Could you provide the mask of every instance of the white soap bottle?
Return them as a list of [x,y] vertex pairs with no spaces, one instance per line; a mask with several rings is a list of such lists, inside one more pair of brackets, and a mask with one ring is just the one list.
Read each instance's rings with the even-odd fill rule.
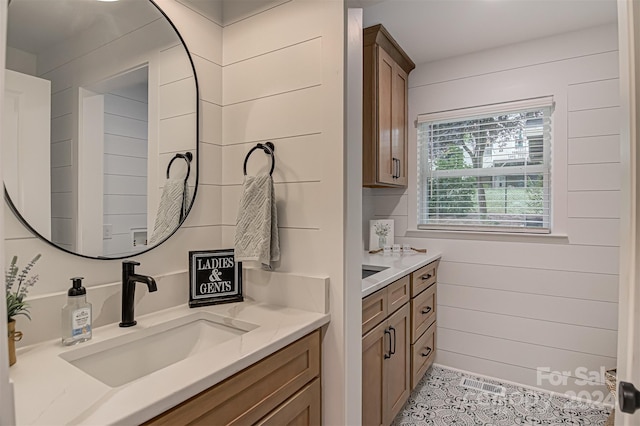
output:
[[67,346],[72,345],[89,340],[92,336],[92,305],[86,301],[86,290],[82,285],[82,277],[76,277],[71,279],[74,285],[68,291],[68,298],[67,303],[62,310],[62,343]]

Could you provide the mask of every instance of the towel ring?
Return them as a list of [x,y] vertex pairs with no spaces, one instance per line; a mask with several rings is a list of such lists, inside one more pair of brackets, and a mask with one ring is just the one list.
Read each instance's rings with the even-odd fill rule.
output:
[[191,152],[186,152],[185,154],[179,153],[175,154],[175,155],[170,161],[168,165],[166,175],[167,179],[171,178],[170,177],[170,171],[172,163],[178,158],[182,158],[186,161],[187,165],[187,173],[185,178],[185,182],[189,177],[190,173],[190,165],[193,158],[193,156]]
[[245,158],[244,163],[243,170],[245,177],[247,174],[247,163],[250,156],[254,151],[258,149],[262,149],[265,153],[271,155],[271,168],[269,174],[272,175],[275,167],[275,159],[274,152],[275,148],[273,142],[266,142],[265,144],[259,143],[250,150]]

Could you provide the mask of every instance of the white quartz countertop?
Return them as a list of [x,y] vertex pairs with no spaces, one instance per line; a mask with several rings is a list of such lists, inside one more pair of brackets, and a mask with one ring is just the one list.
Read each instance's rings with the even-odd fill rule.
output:
[[406,253],[382,253],[374,254],[364,253],[362,262],[363,266],[385,267],[387,268],[362,280],[362,297],[365,297],[384,287],[410,273],[440,258],[442,254],[439,252],[429,251],[426,253],[420,253],[416,252]]
[[[18,351],[17,363],[10,368],[10,376],[15,386],[16,418],[18,425],[139,424],[154,417],[284,347],[329,322],[329,315],[250,301],[190,309],[185,305],[137,317],[138,325],[130,328],[121,328],[114,324],[94,329],[92,340],[72,347],[63,347],[58,339],[23,348]],[[165,322],[188,316],[200,311],[216,314],[229,323],[240,322],[258,325],[254,329],[176,363],[118,387],[111,387],[85,373],[60,357],[64,353],[95,344]]]

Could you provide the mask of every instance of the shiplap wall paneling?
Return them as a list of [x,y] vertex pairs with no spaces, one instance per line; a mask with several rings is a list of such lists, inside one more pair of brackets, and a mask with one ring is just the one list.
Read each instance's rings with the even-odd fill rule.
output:
[[52,116],[51,127],[51,166],[52,192],[51,196],[52,234],[52,241],[57,244],[69,250],[73,250],[75,246],[76,234],[75,230],[77,206],[72,187],[65,190],[60,189],[61,180],[70,180],[75,170],[74,165],[74,147],[72,142],[73,128],[72,118],[73,108],[73,89],[69,86],[57,87],[53,93],[54,86],[52,82],[51,106]]
[[[521,341],[522,329],[534,324],[533,332],[529,334],[527,343],[562,349],[612,358],[616,358],[616,344],[617,334],[616,330],[597,329],[552,321],[547,319],[535,320],[492,312],[472,311],[443,305],[439,307],[438,320],[446,323],[442,327],[447,329],[506,339],[517,342]],[[597,334],[597,339],[593,339],[593,334]]]
[[[73,178],[75,171],[72,138],[73,140],[73,124],[72,105],[69,101],[71,92],[70,88],[66,87],[59,92],[52,92],[51,148],[51,188],[52,242],[72,251],[75,246],[76,234],[75,230],[76,220],[76,202],[73,196],[74,190]],[[60,106],[54,111],[53,106]],[[55,98],[56,103],[52,104]]]
[[[569,129],[569,163],[568,168],[570,197],[575,194],[579,197],[596,191],[614,195],[620,188],[619,110],[619,79],[613,78],[605,80],[592,81],[570,85],[568,89]],[[620,220],[610,214],[591,217],[573,217],[572,213],[576,210],[576,206],[571,204],[573,199],[569,197],[570,209],[568,223],[568,234],[571,242],[575,244],[613,246],[618,248],[620,235]]]
[[[316,194],[322,187],[322,163],[318,161],[323,144],[323,124],[320,120],[324,89],[322,85],[322,24],[310,23],[302,34],[292,27],[271,37],[260,37],[263,47],[258,51],[252,43],[236,44],[239,37],[256,38],[259,27],[266,30],[276,22],[289,25],[296,14],[310,14],[317,6],[294,1],[281,6],[281,13],[264,12],[243,21],[224,27],[225,55],[227,46],[237,46],[239,50],[225,58],[223,73],[223,122],[223,139],[222,192],[225,202],[222,207],[223,243],[233,244],[238,204],[242,190],[243,164],[246,154],[257,142],[271,140],[275,145],[276,167],[273,175],[278,206],[282,212],[279,218],[281,250],[288,252],[279,265],[279,270],[321,273],[315,261],[296,254],[311,251],[307,241],[319,238],[320,221],[318,217],[320,209],[315,210],[311,207],[320,205]],[[248,161],[248,173],[253,174],[268,172],[270,165],[270,157],[257,150]]]
[[[343,289],[344,264],[341,249],[344,237],[342,225],[343,151],[342,141],[343,113],[344,9],[340,2],[292,1],[275,1],[273,7],[262,10],[224,26],[223,71],[222,144],[222,246],[233,246],[238,203],[242,191],[244,159],[248,151],[258,142],[273,141],[275,148],[276,167],[273,175],[278,210],[281,259],[275,266],[277,271],[330,277],[332,321],[323,341],[325,365],[323,369],[323,421],[327,424],[344,424],[345,396],[344,346]],[[248,162],[247,172],[252,175],[267,172],[270,166],[270,158],[261,151],[255,151]]]
[[[182,227],[200,232],[215,227],[216,233],[209,247],[219,246],[222,233],[221,226],[222,205],[221,201],[222,152],[221,148],[222,132],[222,69],[223,29],[218,16],[206,16],[191,9],[187,13],[181,14],[176,24],[182,23],[181,33],[187,42],[198,78],[200,100],[199,107],[200,112],[199,133],[199,169],[197,197],[188,218]],[[174,133],[170,135],[162,132],[167,139],[176,138],[187,138],[188,133]],[[167,11],[179,6],[175,3],[166,1]],[[195,177],[193,169],[189,180],[191,192]],[[171,120],[180,120],[180,115]],[[165,153],[171,151],[162,149]],[[202,34],[209,34],[203,38]]]
[[[103,250],[106,255],[126,255],[135,250],[132,234],[134,229],[144,231],[148,228],[146,223],[147,205],[147,181],[148,111],[149,107],[146,96],[139,96],[132,98],[110,93],[104,96],[105,113],[104,162],[104,190],[103,201],[104,215],[103,220],[104,226],[110,226],[112,230],[111,237],[103,239]],[[113,223],[116,218],[119,219],[117,228]],[[139,221],[141,217],[145,218],[143,222]],[[122,226],[123,222],[129,225]]]
[[509,265],[496,265],[476,263],[468,263],[443,259],[440,263],[438,271],[438,278],[440,282],[456,285],[508,291],[517,293],[553,296],[563,298],[574,298],[578,295],[581,299],[618,303],[617,274],[595,273],[539,268],[535,265],[531,267],[521,267]]
[[508,291],[439,283],[438,296],[438,303],[443,305],[518,317],[551,321],[566,324],[570,324],[612,330],[617,330],[617,303],[559,297],[526,293],[520,293]]

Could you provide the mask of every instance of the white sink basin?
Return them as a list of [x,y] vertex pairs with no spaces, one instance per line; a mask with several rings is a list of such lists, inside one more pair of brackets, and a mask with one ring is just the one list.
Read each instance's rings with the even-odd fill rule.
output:
[[61,358],[102,382],[112,387],[117,387],[142,377],[199,353],[212,348],[221,343],[259,327],[254,324],[230,319],[211,313],[199,312],[190,315],[142,329],[100,342],[95,343],[60,354]]
[[384,270],[388,269],[388,267],[371,265],[362,265],[362,279],[364,279],[368,277]]

